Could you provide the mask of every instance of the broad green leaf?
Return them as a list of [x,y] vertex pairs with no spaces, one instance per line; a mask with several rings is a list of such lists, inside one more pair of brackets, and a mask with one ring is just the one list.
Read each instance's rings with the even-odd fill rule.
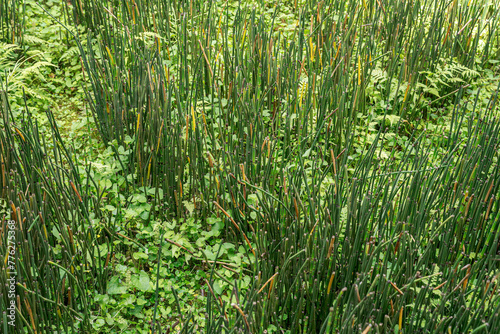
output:
[[127,285],[122,282],[118,276],[113,276],[110,280],[108,284],[107,293],[111,295],[116,294],[123,294],[127,292]]
[[148,276],[145,272],[141,270],[139,274],[137,275],[132,276],[131,281],[132,285],[136,288],[142,291],[146,291],[150,290],[150,280]]

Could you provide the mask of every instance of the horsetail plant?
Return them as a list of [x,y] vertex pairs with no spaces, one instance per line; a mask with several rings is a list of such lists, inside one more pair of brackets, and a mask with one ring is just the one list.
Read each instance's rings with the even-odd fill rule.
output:
[[[14,120],[7,98],[4,94],[2,98],[2,118],[0,139],[2,170],[1,181],[2,197],[9,201],[10,216],[2,216],[2,223],[0,247],[2,256],[0,284],[7,287],[7,279],[16,277],[15,323],[8,326],[4,319],[2,333],[25,332],[23,328],[30,333],[52,333],[62,331],[66,333],[90,332],[90,316],[92,308],[91,293],[105,291],[109,270],[109,255],[113,249],[111,228],[102,215],[96,198],[87,191],[89,185],[81,183],[79,169],[84,168],[73,162],[73,157],[63,143],[52,113],[46,112],[52,132],[52,145],[46,142],[31,114],[27,110],[22,120]],[[7,310],[10,305],[8,295],[2,292],[0,300],[2,310]],[[8,236],[6,222],[11,222],[15,228],[14,243]],[[98,239],[106,241],[107,249],[99,249],[95,244]],[[100,238],[98,230],[103,234]]]

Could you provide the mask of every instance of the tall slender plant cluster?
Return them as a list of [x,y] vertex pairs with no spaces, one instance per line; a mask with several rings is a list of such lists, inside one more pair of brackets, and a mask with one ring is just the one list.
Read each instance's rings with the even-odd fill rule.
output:
[[[3,288],[11,285],[8,279],[15,279],[15,313],[11,319],[6,317],[12,298],[2,287],[0,304],[3,314],[3,333],[24,332],[23,327],[30,333],[42,333],[90,331],[90,315],[93,308],[91,294],[105,291],[109,273],[108,264],[113,247],[110,241],[111,232],[100,212],[100,199],[88,191],[92,177],[88,174],[87,184],[81,184],[79,165],[74,163],[72,154],[65,147],[52,114],[47,113],[52,131],[52,143],[46,143],[30,113],[25,113],[25,119],[14,121],[7,97],[2,95],[2,120],[0,138],[1,173],[0,177],[1,195],[9,204],[10,215],[2,217],[0,248],[2,256],[0,283]],[[98,239],[96,225],[101,231],[104,224],[107,232],[100,238],[107,241],[107,249],[100,249],[94,245]]]
[[[485,108],[463,102],[463,82],[498,49],[499,8],[487,1],[445,1],[441,0],[309,1],[302,7],[296,1],[293,27],[280,16],[280,9],[263,2],[259,7],[216,1],[121,0],[72,0],[72,23],[87,26],[87,49],[79,45],[87,84],[87,99],[102,141],[114,150],[126,181],[120,186],[126,198],[136,188],[147,187],[156,189],[150,217],[161,219],[180,219],[186,215],[185,203],[193,204],[195,217],[203,222],[215,214],[225,219],[225,238],[242,242],[253,268],[252,288],[239,292],[235,282],[229,305],[214,296],[211,280],[207,286],[206,333],[260,332],[264,330],[293,333],[416,332],[500,332],[499,262],[500,226],[499,124],[496,93],[489,100]],[[52,115],[48,113],[53,135],[53,146],[42,141],[35,123],[29,118],[18,124],[12,118],[4,97],[1,141],[2,175],[2,196],[9,200],[19,242],[17,267],[23,280],[18,283],[18,322],[31,332],[49,332],[54,328],[67,332],[89,328],[89,314],[93,307],[89,293],[105,290],[113,229],[99,213],[103,195],[81,180],[81,167],[64,145]],[[448,96],[454,107],[452,122],[443,137],[431,146],[425,132],[415,132],[405,147],[395,146],[387,159],[380,154],[387,139],[383,125],[374,142],[364,148],[363,156],[355,164],[351,161],[360,118],[373,110],[371,93],[375,86],[381,95],[380,112],[384,119],[398,119],[397,130],[408,129],[408,123],[427,117],[426,108]],[[424,73],[440,67],[451,63],[462,72],[458,85],[432,86]],[[201,330],[188,315],[179,315],[183,333]],[[106,250],[94,246],[95,238],[109,238]],[[98,236],[94,227],[98,221],[105,234]],[[459,132],[466,121],[469,128],[465,136]],[[120,145],[127,154],[117,154]]]
[[[213,208],[213,200],[235,212],[240,211],[226,191],[234,180],[229,175],[242,175],[267,189],[275,188],[291,157],[307,152],[319,154],[332,150],[336,156],[346,147],[347,139],[354,130],[360,115],[366,115],[371,97],[367,91],[369,84],[380,86],[385,109],[380,112],[412,119],[427,117],[425,110],[435,92],[421,72],[436,67],[439,61],[458,62],[462,69],[473,68],[476,54],[481,52],[484,62],[488,59],[498,23],[498,9],[483,2],[466,3],[438,1],[388,2],[317,2],[300,12],[294,29],[282,30],[277,8],[273,15],[265,15],[240,4],[234,15],[229,16],[228,4],[213,2],[124,1],[117,3],[109,1],[74,1],[74,21],[89,26],[89,48],[82,55],[90,81],[89,99],[103,142],[130,148],[130,157],[125,164],[129,173],[135,175],[134,185],[162,188],[167,195],[166,210],[179,216],[183,200],[193,201],[203,219]],[[381,82],[373,82],[373,70],[383,74]],[[444,92],[450,93],[458,87],[445,87]],[[486,46],[479,46],[481,37]]]
[[10,0],[2,0],[0,3],[0,25],[2,32],[2,39],[9,41],[10,43],[14,43],[17,41],[22,41],[24,21],[23,10],[22,4],[20,1]]
[[[499,121],[485,122],[481,119],[475,128],[471,126],[471,135],[467,143],[456,142],[454,131],[445,142],[448,151],[439,164],[432,166],[428,163],[431,152],[420,137],[406,152],[401,162],[396,165],[380,164],[377,160],[377,150],[373,146],[350,177],[344,159],[339,159],[323,172],[317,170],[321,158],[307,163],[299,156],[295,161],[298,169],[284,175],[281,191],[274,197],[258,192],[261,208],[254,224],[257,260],[253,287],[237,310],[235,319],[214,318],[208,332],[218,333],[221,327],[230,332],[235,328],[255,332],[274,326],[280,330],[298,333],[364,332],[370,329],[376,332],[446,332],[449,328],[460,333],[482,329],[494,332],[500,329],[498,318],[500,302],[496,287],[499,275],[497,262],[500,232],[498,206],[499,173],[498,162]],[[328,172],[334,174],[334,183],[324,181]],[[324,195],[319,189],[329,187]],[[242,206],[245,199],[240,195]]]
[[[465,3],[440,1],[386,2],[312,2],[299,14],[295,29],[281,32],[277,13],[267,16],[240,3],[236,14],[230,18],[227,4],[208,2],[125,1],[118,3],[92,1],[76,10],[75,18],[97,32],[97,45],[84,54],[91,87],[89,98],[103,141],[123,145],[132,137],[128,171],[136,176],[135,185],[161,188],[167,195],[163,205],[170,214],[181,217],[183,200],[194,203],[198,217],[203,220],[212,212],[219,212],[231,222],[226,234],[247,241],[249,251],[256,255],[254,287],[242,305],[232,308],[236,319],[213,318],[206,331],[235,327],[255,331],[272,325],[284,330],[318,332],[331,330],[358,331],[369,327],[441,330],[448,328],[475,329],[494,319],[499,307],[491,282],[496,282],[495,257],[499,231],[496,219],[498,177],[495,171],[498,127],[483,120],[472,126],[466,149],[453,140],[456,129],[443,144],[448,152],[439,165],[432,168],[422,139],[416,140],[398,165],[378,162],[375,142],[353,174],[347,166],[359,114],[366,114],[369,101],[366,90],[375,69],[385,72],[382,93],[387,106],[383,113],[414,119],[423,117],[418,110],[430,95],[420,71],[435,68],[442,59],[473,69],[477,52],[487,61],[498,23],[498,9],[484,2]],[[224,314],[226,308],[215,302],[216,314]],[[258,205],[249,204],[249,195],[258,195]],[[461,109],[457,98],[455,124]]]

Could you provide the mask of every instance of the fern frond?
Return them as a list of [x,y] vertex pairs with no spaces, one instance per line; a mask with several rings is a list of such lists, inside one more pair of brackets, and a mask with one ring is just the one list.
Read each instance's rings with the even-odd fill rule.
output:
[[148,31],[140,33],[138,34],[140,35],[135,38],[138,39],[143,39],[147,37],[148,38],[158,38],[164,40],[165,38],[158,34],[154,32],[146,32]]
[[79,56],[79,49],[76,47],[71,47],[60,57],[59,62],[63,61],[64,59],[71,58],[77,56]]
[[45,61],[41,61],[19,71],[17,72],[20,73],[16,76],[20,79],[24,79],[31,75],[36,74],[40,75],[39,69],[46,66],[56,66],[51,63]]
[[26,42],[29,44],[47,44],[47,41],[44,40],[35,36],[29,35],[24,35],[23,37],[25,42]]
[[12,44],[0,43],[0,70],[4,70],[6,66],[3,65],[7,62],[12,61],[15,57],[14,51],[19,48],[16,45]]
[[36,99],[43,100],[55,105],[55,101],[43,92],[43,90],[39,89],[33,89],[31,88],[22,81],[18,81],[13,84],[9,86],[9,91],[22,92],[23,88],[26,94]]
[[373,82],[377,82],[381,83],[387,80],[387,72],[382,70],[378,68],[377,68],[372,71],[371,76]]
[[480,75],[479,72],[476,71],[472,69],[462,65],[459,63],[455,61],[454,61],[448,66],[447,70],[451,72],[468,78],[472,78],[476,77]]

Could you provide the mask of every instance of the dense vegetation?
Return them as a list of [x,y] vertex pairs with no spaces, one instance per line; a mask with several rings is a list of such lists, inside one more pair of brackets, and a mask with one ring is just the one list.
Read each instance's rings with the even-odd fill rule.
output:
[[[500,5],[490,0],[427,0],[267,1],[67,0],[0,0],[0,67],[1,73],[0,174],[0,286],[1,332],[8,333],[500,333],[500,171],[499,165]],[[7,316],[12,303],[15,321]]]

